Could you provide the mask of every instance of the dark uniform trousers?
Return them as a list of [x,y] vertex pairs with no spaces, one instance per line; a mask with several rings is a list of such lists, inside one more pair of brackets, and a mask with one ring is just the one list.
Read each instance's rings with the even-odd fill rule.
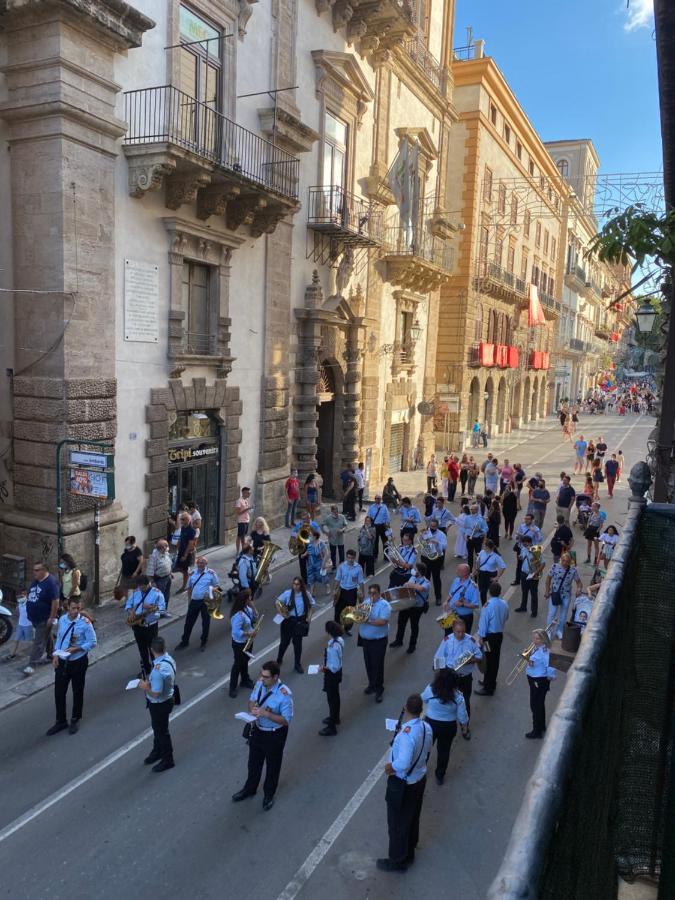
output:
[[182,642],[186,644],[189,643],[192,630],[199,616],[201,616],[201,623],[202,627],[201,634],[201,644],[205,645],[208,639],[211,621],[206,603],[202,600],[191,600],[188,606],[182,638]]
[[538,614],[538,592],[539,580],[535,578],[529,579],[527,574],[521,572],[521,587],[522,593],[521,608],[527,610],[528,595],[531,599],[531,612],[534,617]]
[[495,571],[485,571],[481,569],[478,573],[478,586],[480,597],[480,603],[484,606],[487,601],[488,588],[493,579],[497,577],[498,573]]
[[163,594],[165,601],[166,609],[168,609],[169,603],[172,580],[171,574],[163,576],[154,576],[153,579],[156,586],[161,592]]
[[546,728],[545,705],[546,694],[549,690],[550,686],[549,678],[543,677],[534,678],[528,675],[528,679],[530,690],[530,708],[532,713],[533,727],[533,731],[539,734],[543,734]]
[[520,583],[521,579],[522,569],[522,560],[520,556],[521,545],[515,543],[514,550],[516,554],[516,570],[514,578],[514,583]]
[[448,765],[452,743],[457,733],[457,721],[446,721],[434,720],[427,717],[426,720],[432,729],[433,735],[433,742],[437,744],[437,761],[435,774],[441,778],[445,775]]
[[305,621],[303,617],[289,616],[280,624],[280,642],[277,655],[277,663],[281,665],[285,653],[290,643],[293,642],[294,656],[294,661],[297,666],[301,663],[303,637],[294,634],[296,624],[300,621]]
[[393,569],[390,575],[389,584],[389,588],[404,586],[411,576],[411,571],[409,570]]
[[467,561],[469,566],[473,571],[474,557],[478,555],[482,548],[484,537],[482,536],[467,539],[467,552],[468,556]]
[[389,836],[389,857],[393,862],[402,863],[413,860],[419,837],[419,822],[421,813],[426,782],[426,776],[414,784],[406,784],[403,800],[400,806],[395,806],[387,800],[387,816]]
[[72,719],[79,720],[82,716],[83,701],[86,673],[88,665],[88,657],[86,654],[80,658],[72,661],[59,660],[59,665],[55,672],[55,692],[56,722],[67,722],[66,701],[68,686],[72,684],[73,703],[72,708]]
[[384,662],[388,641],[387,637],[376,639],[360,639],[363,648],[364,660],[369,686],[378,694],[384,692]]
[[171,698],[165,701],[158,703],[147,702],[150,715],[153,734],[153,745],[152,756],[166,763],[173,763],[173,748],[169,730],[169,718],[175,701]]
[[493,693],[496,688],[500,659],[501,648],[503,637],[503,633],[488,633],[485,638],[490,648],[489,652],[485,653],[486,664],[483,682],[483,687],[485,692]]
[[435,598],[437,601],[442,599],[441,574],[441,570],[443,565],[444,555],[432,560],[430,560],[422,555],[421,561],[426,567],[431,581],[433,585]]
[[339,688],[342,678],[342,669],[335,673],[327,669],[324,673],[324,682],[323,689],[326,693],[329,710],[329,716],[333,725],[340,724],[340,693]]
[[132,629],[136,641],[140,656],[141,664],[141,668],[144,676],[148,676],[152,670],[152,661],[150,651],[150,646],[155,636],[156,638],[158,631],[158,623],[150,625],[134,625]]
[[383,549],[388,540],[386,533],[390,525],[382,524],[377,524],[374,526],[376,534],[374,545],[374,555],[375,561],[378,557],[379,551],[379,542],[381,542]]
[[457,686],[464,698],[468,716],[470,716],[470,701],[472,690],[473,679],[472,674],[467,674],[469,675],[458,676],[457,681]]
[[239,642],[231,641],[234,657],[234,662],[231,671],[229,689],[231,691],[236,691],[240,678],[242,685],[250,681],[248,669],[249,662],[249,658],[244,651],[244,647],[246,646],[246,642],[241,643]]
[[[334,622],[341,624],[340,616],[343,610],[348,606],[354,606],[358,603],[357,589],[348,589],[338,588],[339,592],[338,599],[335,605],[334,614]],[[346,633],[350,634],[353,624],[348,623],[344,627]]]
[[252,795],[256,792],[261,778],[263,766],[266,763],[266,771],[265,780],[263,785],[264,797],[269,798],[273,797],[277,789],[282,762],[285,743],[288,735],[288,727],[284,726],[272,731],[264,731],[254,726],[251,731],[249,743],[248,776],[243,790]]
[[423,613],[423,607],[415,607],[402,610],[398,613],[397,623],[396,642],[403,642],[406,626],[410,621],[411,631],[409,649],[415,649],[418,638],[420,617]]

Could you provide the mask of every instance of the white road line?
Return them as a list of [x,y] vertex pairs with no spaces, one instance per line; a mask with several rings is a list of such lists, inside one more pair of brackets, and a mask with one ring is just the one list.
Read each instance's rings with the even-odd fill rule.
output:
[[321,862],[352,818],[359,809],[381,777],[384,771],[384,766],[389,758],[389,749],[375,765],[349,801],[319,841],[317,845],[278,897],[277,900],[294,900],[317,867]]

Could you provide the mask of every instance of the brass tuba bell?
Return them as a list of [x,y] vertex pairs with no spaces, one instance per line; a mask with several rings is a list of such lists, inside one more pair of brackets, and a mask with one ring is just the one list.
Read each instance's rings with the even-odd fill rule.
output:
[[279,546],[267,540],[263,545],[259,560],[254,575],[254,580],[258,586],[269,583],[271,579],[269,572],[269,568],[277,552],[281,550]]
[[299,530],[297,534],[292,534],[289,538],[288,548],[290,553],[296,557],[305,551],[309,543],[311,536],[311,531],[309,526],[302,526]]

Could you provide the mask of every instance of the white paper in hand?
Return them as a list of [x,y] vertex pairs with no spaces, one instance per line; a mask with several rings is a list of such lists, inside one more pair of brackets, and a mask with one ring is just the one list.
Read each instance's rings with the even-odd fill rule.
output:
[[55,656],[61,659],[66,660],[70,658],[70,654],[65,650],[54,650],[53,652],[53,656]]
[[446,668],[446,662],[444,657],[435,657],[433,660],[433,670],[437,670]]
[[133,679],[128,682],[126,686],[126,690],[132,690],[136,688],[137,688],[140,683],[140,679]]
[[385,720],[385,727],[387,731],[394,732],[398,724],[398,720],[387,718]]
[[252,715],[247,712],[242,711],[235,714],[234,718],[244,722],[249,723],[256,721],[256,717]]
[[309,665],[307,668],[307,674],[310,675],[314,675],[319,674],[320,670],[320,665],[316,665],[312,664],[314,665]]
[[285,621],[285,618],[280,614],[276,614],[273,618],[273,623],[279,625]]

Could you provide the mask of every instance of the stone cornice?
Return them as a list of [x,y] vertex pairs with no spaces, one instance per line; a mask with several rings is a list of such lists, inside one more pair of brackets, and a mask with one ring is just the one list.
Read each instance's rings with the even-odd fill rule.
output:
[[163,217],[162,221],[169,235],[184,234],[207,242],[211,242],[231,249],[235,249],[245,242],[246,238],[228,231],[202,225],[193,222],[179,217]]
[[[17,106],[10,103],[0,104],[0,118],[13,123],[24,123],[24,134],[13,133],[10,140],[33,139],[38,136],[46,137],[53,132],[46,126],[47,121],[62,119],[69,120],[90,129],[94,132],[116,140],[126,133],[126,124],[117,119],[100,117],[60,99],[48,102]],[[36,128],[33,132],[25,126],[29,123],[36,123]],[[117,155],[112,149],[107,151]],[[78,139],[82,140],[81,134]]]
[[276,122],[273,108],[258,109],[258,116],[263,134],[270,140],[274,136],[277,144],[292,153],[310,152],[314,143],[319,139],[319,134],[282,106],[278,106],[276,114]]
[[113,81],[104,78],[64,57],[53,56],[33,61],[1,66],[0,71],[7,76],[16,76],[23,72],[33,72],[43,69],[58,68],[67,70],[80,77],[116,94],[122,89],[121,85]]

